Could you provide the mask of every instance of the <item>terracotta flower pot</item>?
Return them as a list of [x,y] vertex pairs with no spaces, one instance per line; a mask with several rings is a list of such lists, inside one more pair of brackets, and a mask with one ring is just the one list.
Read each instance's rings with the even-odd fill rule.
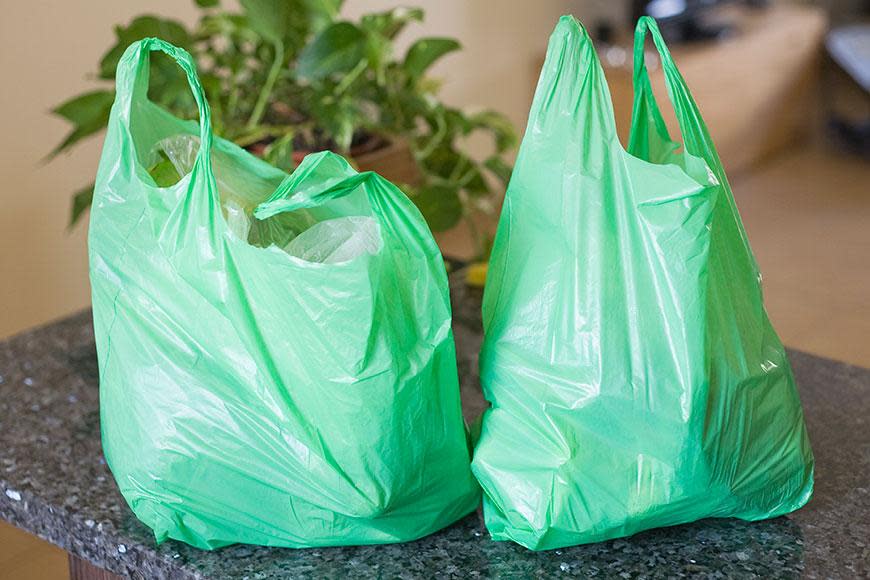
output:
[[[419,183],[421,176],[419,168],[407,143],[401,140],[389,140],[385,138],[378,137],[367,140],[359,146],[354,146],[351,150],[351,160],[360,171],[374,171],[392,182],[399,184],[409,184],[413,185]],[[268,143],[256,143],[246,147],[247,151],[262,157]],[[297,165],[312,151],[302,150],[293,150],[293,161]]]
[[[399,140],[391,141],[379,138],[369,140],[368,144],[360,147],[354,147],[351,151],[351,159],[359,171],[374,171],[390,181],[399,184],[415,184],[419,182],[420,176],[419,169],[407,143]],[[294,162],[298,165],[310,151],[293,151]]]
[[374,171],[393,183],[414,185],[419,183],[421,177],[419,168],[407,143],[400,140],[384,141],[382,146],[371,150],[359,153],[352,152],[353,159],[360,171]]

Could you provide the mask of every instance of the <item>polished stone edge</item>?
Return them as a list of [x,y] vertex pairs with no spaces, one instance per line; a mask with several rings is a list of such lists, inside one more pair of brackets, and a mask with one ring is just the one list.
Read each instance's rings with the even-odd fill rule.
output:
[[176,580],[203,580],[203,576],[178,567],[163,558],[151,547],[142,547],[124,544],[127,540],[104,524],[91,525],[57,508],[40,501],[27,492],[13,491],[12,495],[21,498],[17,500],[9,497],[11,486],[6,480],[0,479],[0,487],[6,492],[0,499],[0,518],[20,529],[61,548],[71,554],[116,574],[135,579]]
[[[58,547],[73,555],[116,574],[138,580],[202,580],[206,576],[178,567],[176,562],[155,550],[155,545],[132,545],[129,536],[109,523],[97,523],[69,513],[63,508],[44,501],[33,493],[21,488],[4,477],[0,478],[0,518],[10,524]],[[91,328],[93,311],[89,308],[77,313],[41,324],[0,341],[0,347],[15,352],[28,353],[28,345],[33,339],[53,330],[62,332],[67,329]]]

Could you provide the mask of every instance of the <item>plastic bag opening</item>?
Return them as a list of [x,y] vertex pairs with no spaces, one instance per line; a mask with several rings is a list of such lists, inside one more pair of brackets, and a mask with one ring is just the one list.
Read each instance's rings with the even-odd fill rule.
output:
[[[276,246],[294,257],[310,262],[332,264],[347,262],[366,254],[376,254],[382,245],[379,221],[370,215],[342,215],[351,207],[339,201],[333,203],[346,206],[344,212],[327,206],[282,213],[264,220],[253,218],[253,209],[273,192],[256,186],[246,191],[244,176],[236,176],[232,162],[218,151],[212,151],[212,167],[221,201],[221,206],[228,229],[236,237],[258,247]],[[188,134],[177,134],[160,140],[151,148],[148,158],[149,172],[159,186],[173,185],[192,170],[200,145],[199,137]],[[370,209],[354,203],[353,211],[370,213]]]

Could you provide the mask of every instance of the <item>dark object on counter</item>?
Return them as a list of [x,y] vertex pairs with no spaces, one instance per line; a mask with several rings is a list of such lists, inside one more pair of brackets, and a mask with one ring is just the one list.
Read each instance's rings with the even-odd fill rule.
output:
[[828,126],[834,137],[846,148],[870,159],[870,24],[858,24],[833,29],[828,34],[825,41],[827,51],[837,70],[830,71],[828,82],[824,86],[829,100]]
[[[632,26],[641,16],[651,16],[658,22],[666,39],[671,42],[701,42],[721,39],[733,33],[731,24],[719,21],[716,17],[717,10],[726,3],[734,3],[733,0],[685,0],[681,1],[665,0],[632,0],[631,21]],[[742,3],[755,7],[765,7],[768,0],[746,0]]]
[[[0,344],[0,518],[41,537],[80,558],[127,577],[155,579],[248,578],[269,579],[307,577],[471,577],[519,577],[560,575],[645,576],[795,577],[801,574],[845,578],[866,577],[870,572],[865,545],[870,534],[868,478],[870,447],[862,425],[870,414],[870,371],[795,351],[790,352],[816,454],[818,479],[815,498],[803,510],[786,517],[752,523],[730,520],[709,520],[639,534],[630,538],[565,549],[534,553],[509,543],[492,543],[476,513],[443,531],[415,542],[397,545],[301,550],[275,549],[238,545],[207,553],[171,540],[157,547],[149,530],[128,510],[102,458],[99,431],[97,368],[90,311],[23,334]],[[479,303],[468,299],[463,283],[453,280],[455,326],[465,417],[477,417],[484,404],[474,377],[480,338]]]

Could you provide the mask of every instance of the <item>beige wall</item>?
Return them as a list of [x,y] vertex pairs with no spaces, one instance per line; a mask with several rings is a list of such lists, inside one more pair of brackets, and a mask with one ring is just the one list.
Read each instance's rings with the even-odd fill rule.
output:
[[[65,98],[95,85],[86,80],[112,39],[112,27],[142,13],[169,15],[192,23],[196,13],[192,1],[151,0],[145,3],[128,0],[92,0],[85,2],[41,1],[3,2],[0,28],[0,179],[0,337],[64,315],[88,305],[86,225],[66,231],[70,193],[93,179],[100,150],[99,137],[44,166],[40,160],[65,135],[68,126],[47,112]],[[441,64],[437,74],[448,77],[443,91],[447,99],[456,104],[498,108],[509,114],[519,127],[523,124],[547,37],[558,15],[567,12],[611,11],[605,1],[557,0],[530,3],[525,0],[408,0],[403,2],[383,0],[347,0],[345,10],[348,15],[397,5],[414,4],[427,8],[427,23],[409,30],[409,37],[419,34],[458,36],[467,49]]]
[[[93,179],[100,150],[100,139],[93,139],[70,154],[45,165],[40,161],[69,130],[64,122],[49,115],[48,111],[64,98],[93,86],[85,77],[93,72],[100,57],[112,41],[112,26],[144,10],[135,1],[101,0],[85,2],[42,1],[20,2],[3,2],[0,23],[0,70],[2,74],[0,93],[0,288],[0,336],[58,317],[86,306],[90,300],[87,276],[86,227],[82,225],[69,233],[66,228],[70,194]],[[188,19],[194,15],[193,3],[151,0],[147,10]]]

